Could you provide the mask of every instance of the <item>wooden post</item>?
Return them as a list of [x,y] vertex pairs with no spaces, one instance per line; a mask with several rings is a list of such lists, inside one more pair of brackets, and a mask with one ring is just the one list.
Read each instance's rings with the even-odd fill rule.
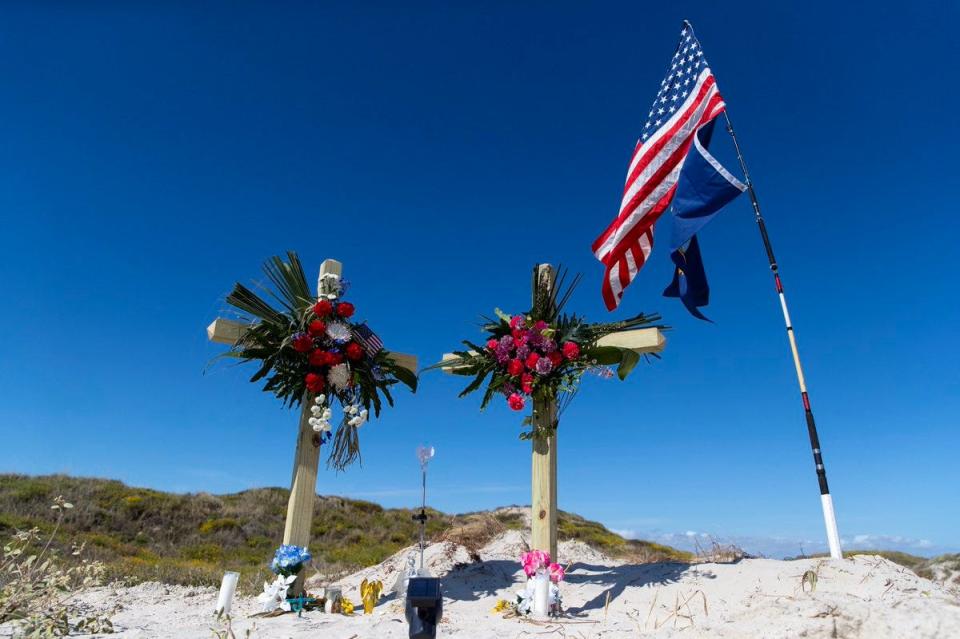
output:
[[[283,539],[283,543],[309,547],[316,492],[320,446],[320,435],[313,430],[308,421],[311,416],[310,409],[313,403],[314,395],[310,393],[305,393],[302,404],[292,479]],[[327,294],[335,290],[332,283],[342,275],[342,264],[336,260],[328,259],[321,264],[318,281],[318,296]],[[306,570],[301,572],[291,589],[295,597],[302,593]]]
[[[557,561],[557,513],[558,505],[557,494],[557,435],[555,430],[549,438],[535,438],[533,442],[532,457],[531,544],[532,548],[549,552],[553,561]],[[533,403],[534,417],[535,430],[552,428],[557,418],[557,397],[535,398]],[[534,267],[532,292],[533,306],[537,305],[538,294],[541,299],[551,294],[555,280],[555,274],[550,264],[541,264]]]

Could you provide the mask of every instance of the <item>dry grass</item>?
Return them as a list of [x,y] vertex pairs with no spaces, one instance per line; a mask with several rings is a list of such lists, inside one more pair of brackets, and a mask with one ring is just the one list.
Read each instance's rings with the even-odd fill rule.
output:
[[[54,542],[64,549],[73,538],[86,543],[89,558],[104,562],[108,577],[132,583],[151,580],[188,585],[218,585],[224,570],[238,570],[241,574],[240,592],[258,592],[269,573],[266,564],[281,539],[289,491],[279,488],[255,489],[227,495],[177,494],[127,486],[118,481],[54,476],[0,475],[0,537],[33,527],[49,533],[54,525],[48,501],[60,493],[77,506],[65,518]],[[413,509],[388,509],[367,501],[318,496],[312,526],[314,569],[326,575],[342,575],[378,563],[419,539]],[[569,513],[560,513],[560,539],[578,539],[608,554],[640,562],[692,559],[691,555],[666,546],[623,538],[597,523]],[[427,538],[461,543],[473,554],[501,531],[526,526],[519,508],[508,513],[451,515],[428,509]]]
[[711,537],[708,545],[701,544],[699,540],[695,539],[696,555],[696,560],[700,563],[734,563],[742,559],[751,557],[742,548],[734,544],[721,544]]
[[472,515],[468,515],[464,521],[451,527],[439,536],[437,540],[449,542],[463,546],[468,552],[473,561],[480,561],[479,551],[489,542],[507,529],[496,517],[488,513],[480,513]]

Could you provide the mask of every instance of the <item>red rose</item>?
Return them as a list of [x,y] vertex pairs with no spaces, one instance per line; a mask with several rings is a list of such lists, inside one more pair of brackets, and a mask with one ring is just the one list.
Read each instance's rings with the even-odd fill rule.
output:
[[305,378],[306,386],[309,391],[313,393],[319,393],[323,391],[325,384],[323,377],[314,373],[308,373]]
[[508,364],[507,368],[508,372],[511,376],[515,376],[519,375],[523,372],[524,368],[524,364],[521,360],[517,359],[512,359]]
[[537,353],[530,353],[526,359],[525,364],[528,369],[534,369],[540,357]]
[[516,411],[522,410],[525,405],[525,398],[521,395],[517,393],[512,393],[508,398],[508,404],[510,408]]
[[515,342],[521,339],[525,333],[526,332],[520,329],[512,329],[511,331],[511,335],[515,341]]
[[353,304],[348,302],[341,302],[337,304],[336,311],[338,315],[344,318],[348,318],[352,316],[355,312],[355,308]]
[[329,316],[333,309],[333,306],[331,302],[327,300],[321,300],[314,305],[313,310],[316,315],[320,317],[324,317]]
[[315,366],[323,366],[327,364],[328,358],[329,353],[321,349],[315,349],[311,354],[309,360],[310,365]]
[[563,355],[558,351],[553,351],[548,354],[548,357],[552,363],[554,367],[555,367],[561,364],[563,360]]
[[351,360],[358,360],[362,358],[364,354],[362,347],[358,343],[353,342],[348,344],[345,350],[346,356]]
[[562,345],[563,356],[570,360],[578,358],[580,355],[580,348],[576,343],[567,341]]
[[332,366],[338,365],[343,362],[343,354],[330,352],[327,357],[327,363]]
[[521,387],[523,392],[528,395],[532,393],[533,387],[534,376],[528,373],[524,373],[521,377]]
[[308,331],[311,335],[315,337],[320,336],[324,334],[326,329],[326,324],[321,320],[314,320],[309,324]]
[[490,350],[494,350],[496,349],[498,345],[498,341],[495,339],[489,339],[487,343],[487,348]]
[[292,346],[298,352],[305,353],[311,350],[314,346],[312,338],[308,335],[304,334],[300,334],[293,339]]

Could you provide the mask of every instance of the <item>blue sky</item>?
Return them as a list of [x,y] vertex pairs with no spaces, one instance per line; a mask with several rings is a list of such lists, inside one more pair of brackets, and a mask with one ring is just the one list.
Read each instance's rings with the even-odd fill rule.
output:
[[[768,220],[799,338],[842,535],[849,545],[901,547],[925,554],[960,549],[960,515],[953,505],[960,480],[955,265],[955,116],[956,4],[726,3],[532,3],[304,4],[160,3],[133,5],[101,1],[82,9],[61,3],[7,3],[0,11],[0,275],[5,288],[0,319],[0,471],[94,475],[167,490],[222,492],[289,482],[297,417],[247,381],[249,369],[205,366],[222,348],[207,342],[204,327],[221,312],[232,282],[254,280],[265,258],[293,248],[313,272],[325,256],[343,260],[357,308],[391,347],[432,363],[464,338],[477,338],[479,314],[528,307],[529,268],[538,261],[564,264],[586,276],[570,306],[598,321],[658,310],[673,328],[663,360],[639,367],[626,383],[591,379],[563,417],[560,434],[560,506],[640,536],[680,541],[702,534],[743,541],[749,550],[788,555],[825,547],[817,486],[778,303],[746,197],[734,202],[700,237],[713,292],[708,324],[691,319],[677,301],[659,297],[671,274],[662,242],[614,315],[605,312],[599,291],[601,269],[588,246],[615,214],[629,156],[685,17],[693,21],[734,119]],[[438,450],[431,472],[430,502],[450,512],[529,502],[529,443],[517,441],[520,417],[499,404],[480,414],[477,397],[456,399],[462,380],[430,372],[416,397],[401,393],[396,409],[362,430],[363,464],[343,474],[322,471],[317,490],[410,506],[417,493],[416,444],[430,441]]]

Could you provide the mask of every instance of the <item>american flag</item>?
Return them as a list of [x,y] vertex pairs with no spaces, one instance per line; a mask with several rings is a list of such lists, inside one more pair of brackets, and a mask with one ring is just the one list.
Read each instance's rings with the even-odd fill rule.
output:
[[654,224],[670,206],[687,153],[697,130],[724,111],[725,105],[700,45],[689,23],[685,22],[670,66],[650,109],[640,138],[637,143],[630,163],[618,216],[593,243],[592,250],[605,267],[602,295],[608,310],[614,310],[619,304],[625,288],[632,282],[652,251]]
[[365,324],[360,324],[353,327],[353,334],[354,338],[363,348],[370,357],[375,357],[384,347],[382,340]]

